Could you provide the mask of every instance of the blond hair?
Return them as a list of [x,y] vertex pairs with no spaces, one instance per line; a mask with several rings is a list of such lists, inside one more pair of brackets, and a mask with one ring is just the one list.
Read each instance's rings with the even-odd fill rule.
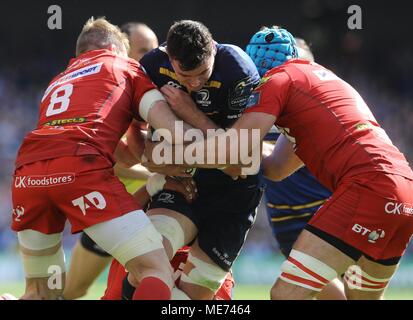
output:
[[105,17],[101,17],[97,19],[91,17],[85,24],[77,40],[76,49],[76,56],[91,50],[102,49],[106,48],[112,44],[115,45],[118,51],[122,51],[123,47],[129,52],[129,41],[126,34],[122,33],[119,27],[108,22]]

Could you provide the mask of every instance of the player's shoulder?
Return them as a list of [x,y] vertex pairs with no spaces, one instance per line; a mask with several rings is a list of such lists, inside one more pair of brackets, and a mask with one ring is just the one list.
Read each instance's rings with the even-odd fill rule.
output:
[[131,66],[138,65],[136,61],[127,57],[121,56],[115,53],[110,50],[104,49],[100,49],[98,50],[92,50],[82,54],[70,60],[69,64],[63,74],[67,74],[75,72],[76,76],[80,71],[80,75],[84,75],[96,73],[105,70],[109,73],[120,70],[127,71]]
[[282,65],[270,71],[270,73],[273,77],[283,73],[287,75],[291,82],[298,86],[305,86],[309,88],[316,86],[321,83],[330,83],[334,86],[337,82],[337,80],[341,80],[334,72],[323,66],[319,64],[305,60],[299,59],[293,59]]
[[235,45],[231,44],[224,44],[216,43],[217,53],[217,58],[220,57],[223,59],[234,60],[241,60],[246,59],[244,58],[249,56],[239,47]]
[[239,47],[235,45],[229,44],[217,44],[216,63],[224,67],[227,66],[231,66],[231,67],[235,66],[238,68],[246,67],[254,71],[257,70],[253,62],[249,56]]
[[168,53],[167,55],[166,47],[163,43],[162,45],[149,51],[141,58],[140,63],[146,68],[150,68],[155,65],[163,64],[169,62]]
[[311,73],[312,74],[314,70],[327,70],[323,67],[313,62],[307,60],[299,59],[292,59],[276,67],[271,69],[264,74],[262,78],[259,86],[260,86],[268,82],[269,83],[291,81],[297,80],[301,78],[305,79],[307,78],[307,74]]
[[56,85],[61,82],[66,81],[84,78],[90,76],[100,74],[105,70],[107,74],[112,69],[112,65],[116,57],[114,53],[109,50],[103,49],[98,50],[92,50],[79,55],[71,59],[70,60],[66,68],[56,75],[51,81],[49,85],[53,84]]
[[308,73],[315,74],[318,72],[325,72],[333,74],[334,73],[323,66],[317,63],[302,59],[296,58],[298,59],[292,59],[281,65],[277,67],[270,70],[268,74],[273,74],[285,72],[290,73],[288,74],[299,73],[304,74]]
[[252,77],[259,80],[258,72],[255,65],[249,56],[239,47],[235,45],[229,44],[216,44],[217,48],[216,61],[216,68],[219,72],[223,78],[229,81],[233,80],[234,81],[247,77]]

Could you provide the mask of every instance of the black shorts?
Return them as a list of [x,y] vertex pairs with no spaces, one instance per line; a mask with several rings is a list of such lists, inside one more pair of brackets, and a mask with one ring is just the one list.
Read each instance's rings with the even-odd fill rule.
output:
[[81,245],[87,250],[96,254],[103,257],[110,257],[111,255],[109,254],[100,247],[84,232],[82,232],[80,238]]
[[274,234],[275,238],[277,241],[281,252],[285,258],[288,258],[293,247],[296,241],[303,230],[304,229],[299,229],[295,230],[292,230],[288,232],[284,233]]
[[235,181],[220,188],[197,182],[198,192],[198,197],[194,203],[190,204],[185,200],[184,196],[177,192],[167,190],[163,190],[153,197],[148,209],[160,208],[164,208],[176,211],[186,216],[195,224],[198,229],[198,234],[197,238],[200,247],[212,260],[224,270],[229,271],[233,263],[237,257],[245,241],[246,236],[252,225],[255,219],[257,207],[261,198],[262,191],[254,179],[251,184],[244,181],[238,183]]
[[[274,236],[279,246],[281,253],[287,258],[291,251],[293,246],[310,219],[311,219],[312,215],[308,215],[310,216],[300,217],[279,222],[274,222],[270,220],[270,225],[272,229],[273,236]],[[273,216],[269,216],[270,219]]]

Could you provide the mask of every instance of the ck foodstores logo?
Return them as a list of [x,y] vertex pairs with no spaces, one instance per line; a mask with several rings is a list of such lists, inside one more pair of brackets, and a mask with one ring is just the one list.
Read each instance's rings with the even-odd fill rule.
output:
[[23,188],[38,187],[49,187],[73,183],[75,180],[75,173],[55,173],[57,174],[45,175],[21,176],[15,176],[14,187],[17,189]]
[[389,214],[400,215],[404,215],[413,217],[413,205],[409,203],[408,203],[386,202],[385,207],[384,206],[385,213]]
[[16,178],[15,176],[15,180],[14,187],[17,188],[26,188],[26,181],[27,177],[25,176],[17,176]]
[[381,229],[373,230],[371,230],[358,224],[354,224],[351,230],[363,236],[367,236],[368,238],[368,242],[372,243],[376,243],[377,240],[385,237],[385,231]]
[[98,209],[102,210],[107,207],[106,206],[106,201],[102,194],[100,192],[94,191],[84,196],[82,196],[72,201],[72,203],[75,207],[79,207],[83,214],[84,215],[86,215],[86,211],[92,206],[96,207]]

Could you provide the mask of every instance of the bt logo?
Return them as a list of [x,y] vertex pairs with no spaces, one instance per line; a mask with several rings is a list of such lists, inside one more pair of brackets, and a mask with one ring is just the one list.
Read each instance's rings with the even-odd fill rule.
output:
[[368,242],[372,243],[376,243],[377,240],[385,237],[385,231],[381,229],[373,230],[373,231],[369,229],[358,224],[354,224],[351,230],[363,236],[368,236]]

